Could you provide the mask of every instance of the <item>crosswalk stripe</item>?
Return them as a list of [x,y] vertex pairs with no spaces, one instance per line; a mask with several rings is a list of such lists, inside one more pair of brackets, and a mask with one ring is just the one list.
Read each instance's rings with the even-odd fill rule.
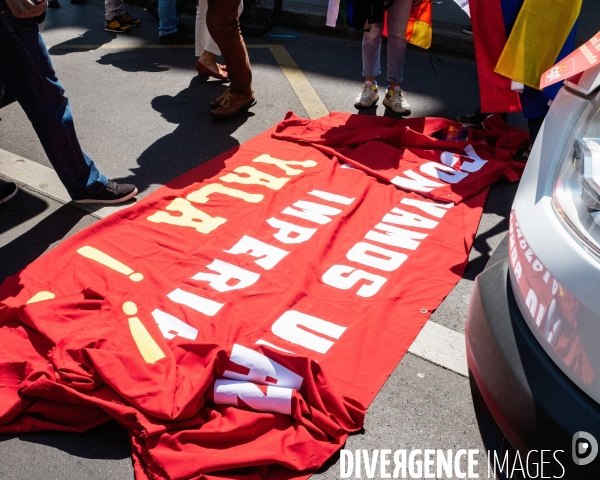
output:
[[411,346],[408,351],[415,355],[454,372],[466,377],[468,373],[466,354],[465,335],[455,331],[434,322],[428,321],[419,334]]

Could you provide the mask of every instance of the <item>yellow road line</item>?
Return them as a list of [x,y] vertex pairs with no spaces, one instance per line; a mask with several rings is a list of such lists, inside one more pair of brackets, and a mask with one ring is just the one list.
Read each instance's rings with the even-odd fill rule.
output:
[[[328,110],[304,74],[283,45],[273,44],[249,44],[246,48],[253,49],[257,49],[268,48],[273,55],[310,118],[313,119],[329,114]],[[59,45],[49,46],[49,50],[85,50],[108,49],[115,50],[150,49],[189,49],[194,48],[194,45],[171,45],[149,44],[109,44],[100,45],[79,45],[75,44],[71,45]]]
[[302,71],[295,62],[283,45],[274,45],[269,48],[309,116],[312,120],[328,114],[329,112],[312,86]]

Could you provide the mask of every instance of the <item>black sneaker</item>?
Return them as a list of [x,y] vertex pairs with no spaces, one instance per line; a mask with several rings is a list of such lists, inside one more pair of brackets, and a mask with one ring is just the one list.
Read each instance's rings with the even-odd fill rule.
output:
[[482,122],[491,114],[482,113],[479,107],[474,113],[458,117],[457,116],[457,121],[465,126],[473,128],[482,128]]
[[180,45],[187,44],[193,44],[194,42],[192,38],[188,35],[178,31],[167,35],[159,36],[158,40],[160,44]]
[[135,196],[138,192],[137,188],[131,184],[121,184],[111,181],[109,181],[107,186],[103,192],[97,196],[92,198],[73,200],[75,203],[88,204],[96,203],[99,204],[117,204],[125,202]]
[[462,30],[464,34],[472,36],[473,34],[472,26],[471,25],[464,27]]
[[52,8],[56,9],[61,7],[60,2],[59,4],[58,0],[54,0],[52,1],[48,1],[48,8]]
[[16,194],[18,190],[17,186],[14,183],[10,182],[7,183],[0,181],[0,204],[4,204],[13,198]]

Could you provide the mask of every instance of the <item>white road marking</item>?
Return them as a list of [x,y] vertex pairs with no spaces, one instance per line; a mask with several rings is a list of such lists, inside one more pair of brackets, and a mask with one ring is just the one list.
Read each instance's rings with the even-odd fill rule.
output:
[[411,346],[408,351],[415,355],[466,377],[468,376],[468,371],[466,355],[465,335],[431,321],[428,321],[419,334]]

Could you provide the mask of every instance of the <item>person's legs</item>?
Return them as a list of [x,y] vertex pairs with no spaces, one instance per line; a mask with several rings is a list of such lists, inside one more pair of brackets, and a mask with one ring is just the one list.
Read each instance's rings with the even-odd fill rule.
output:
[[381,73],[380,68],[380,56],[383,26],[383,22],[376,24],[372,24],[370,30],[363,34],[362,49],[363,71],[362,73],[365,78],[360,94],[355,99],[354,106],[358,109],[372,107],[379,99],[377,84],[375,78]]
[[159,37],[178,32],[178,28],[179,21],[176,9],[176,0],[159,0],[158,3],[159,25]]
[[100,173],[90,158],[82,152],[76,134],[73,122],[70,104],[52,66],[47,50],[39,33],[35,19],[16,19],[7,12],[1,12],[0,17],[0,80],[20,104],[31,122],[50,161],[71,197],[77,199],[99,195],[104,191],[108,181],[106,177]]
[[116,17],[122,15],[126,12],[124,6],[123,0],[105,0],[105,20],[110,21]]
[[363,33],[362,48],[363,71],[362,75],[367,79],[374,79],[381,73],[380,62],[381,43],[382,41],[383,23],[376,24],[372,24],[370,30]]
[[206,20],[209,32],[221,51],[224,58],[231,83],[230,89],[231,93],[252,97],[252,74],[247,51],[239,28],[238,11],[241,0],[208,0],[208,7]]
[[387,80],[389,84],[401,84],[403,80],[403,73],[407,46],[406,31],[412,5],[412,0],[395,0],[393,4],[388,11],[388,51]]
[[[195,34],[195,56],[200,57],[206,49],[208,41],[211,38],[206,23],[206,14],[208,6],[207,0],[199,0],[196,13]],[[220,56],[220,51],[216,54]]]

